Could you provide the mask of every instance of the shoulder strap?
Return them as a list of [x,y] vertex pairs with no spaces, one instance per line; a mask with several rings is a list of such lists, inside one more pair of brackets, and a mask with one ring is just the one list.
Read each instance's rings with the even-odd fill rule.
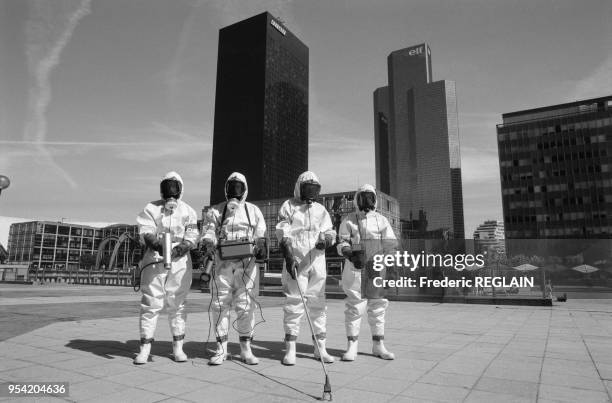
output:
[[360,243],[362,241],[363,237],[361,232],[360,218],[358,213],[356,211],[355,214],[355,218],[357,226]]
[[[252,227],[252,226],[249,213],[246,201],[244,204],[247,218],[249,225],[249,227],[253,228]],[[254,232],[254,229],[253,230]]]
[[[248,209],[247,203],[245,200],[244,204],[249,227],[251,230],[253,238],[254,238],[255,233],[255,229],[252,224],[250,219],[250,215]],[[248,233],[247,231],[247,235],[248,237]]]
[[227,209],[227,201],[224,207],[221,219],[220,226],[220,227],[224,225],[223,224],[225,220]]
[[[248,209],[246,201],[244,204],[247,218],[249,225],[249,229],[250,227],[253,234],[254,234],[255,229],[253,227],[250,219],[250,215]],[[221,222],[219,227],[222,227],[226,217],[227,209],[227,201],[224,207],[221,219]]]
[[290,213],[287,218],[289,222],[289,224],[292,224],[293,222],[293,217],[295,213],[296,209],[293,207],[291,199],[288,199],[287,202]]

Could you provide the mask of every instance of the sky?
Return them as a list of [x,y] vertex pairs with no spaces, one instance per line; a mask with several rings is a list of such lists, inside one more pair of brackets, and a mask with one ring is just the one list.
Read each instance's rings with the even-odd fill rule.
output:
[[[391,51],[425,42],[432,48],[433,80],[454,80],[457,90],[466,235],[486,219],[502,219],[500,182],[495,129],[503,113],[612,94],[612,3],[608,0],[561,1],[553,0],[415,0],[322,0],[300,1],[262,0],[0,0],[0,174],[11,178],[11,186],[0,194],[0,216],[34,219],[135,223],[135,216],[149,200],[157,199],[160,179],[169,170],[179,171],[185,182],[185,200],[199,212],[209,201],[218,29],[267,10],[277,17],[310,48],[309,128],[309,168],[320,176],[324,193],[356,189],[360,183],[375,183],[372,90],[387,84],[386,57]],[[0,227],[0,243],[8,227]]]

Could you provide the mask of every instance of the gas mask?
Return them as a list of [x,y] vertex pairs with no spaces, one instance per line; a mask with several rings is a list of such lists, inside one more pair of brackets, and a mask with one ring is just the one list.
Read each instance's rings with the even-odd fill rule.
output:
[[164,207],[168,210],[172,211],[178,207],[178,199],[181,197],[182,187],[181,182],[173,178],[162,180],[160,186],[160,190],[161,196],[165,202]]
[[321,186],[320,184],[313,182],[303,182],[300,186],[300,199],[308,204],[312,204],[318,197],[320,192]]
[[227,201],[227,208],[228,212],[232,213],[239,207],[240,201],[244,194],[246,189],[244,184],[240,181],[236,180],[229,180],[226,184],[225,193]]
[[372,192],[366,191],[358,194],[357,199],[357,205],[360,211],[366,212],[373,211],[376,205],[376,195]]
[[178,202],[177,200],[173,198],[170,198],[166,200],[164,207],[167,210],[171,211],[175,210],[178,206]]
[[234,198],[232,198],[228,200],[226,205],[229,213],[234,213],[237,209],[238,208],[240,203],[238,199]]
[[227,200],[232,199],[236,199],[240,200],[244,194],[246,189],[244,184],[240,181],[236,180],[229,180],[226,185],[225,194]]

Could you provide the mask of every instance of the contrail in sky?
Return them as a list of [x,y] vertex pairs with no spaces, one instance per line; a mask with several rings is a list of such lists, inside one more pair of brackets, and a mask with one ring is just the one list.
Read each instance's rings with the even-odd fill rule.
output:
[[[74,189],[77,185],[71,175],[55,162],[52,155],[44,146],[47,134],[47,109],[51,99],[50,75],[55,67],[59,64],[62,51],[69,42],[78,23],[85,16],[91,13],[91,0],[82,0],[77,8],[68,18],[68,22],[60,35],[50,47],[48,52],[40,59],[36,60],[36,50],[40,49],[42,37],[36,37],[34,41],[28,40],[28,50],[30,72],[34,75],[35,83],[30,89],[29,114],[25,130],[24,139],[34,141],[41,154],[61,175]],[[43,15],[43,24],[48,22]],[[46,29],[43,25],[40,29]]]

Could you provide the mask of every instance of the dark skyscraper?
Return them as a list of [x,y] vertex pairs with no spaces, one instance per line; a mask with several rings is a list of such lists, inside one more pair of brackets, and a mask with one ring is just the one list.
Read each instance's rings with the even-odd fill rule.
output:
[[378,189],[385,193],[389,194],[391,185],[390,182],[390,156],[391,150],[389,142],[389,96],[388,87],[382,87],[374,91],[374,116],[375,134],[375,149],[376,181]]
[[249,186],[249,200],[260,200],[292,196],[296,177],[308,168],[308,47],[303,43],[270,14],[266,12],[223,28],[219,32],[219,37],[211,182],[211,205],[224,200],[224,183],[231,172],[238,171],[246,175]]
[[504,114],[502,123],[497,128],[503,206],[506,238],[609,238],[612,233],[612,96],[569,103]]
[[377,187],[399,200],[401,218],[407,225],[424,213],[428,224],[427,231],[450,232],[454,238],[464,238],[464,222],[456,96],[454,82],[445,80],[432,82],[431,50],[426,43],[392,52],[388,57],[388,86],[379,88],[374,93],[374,119]]

